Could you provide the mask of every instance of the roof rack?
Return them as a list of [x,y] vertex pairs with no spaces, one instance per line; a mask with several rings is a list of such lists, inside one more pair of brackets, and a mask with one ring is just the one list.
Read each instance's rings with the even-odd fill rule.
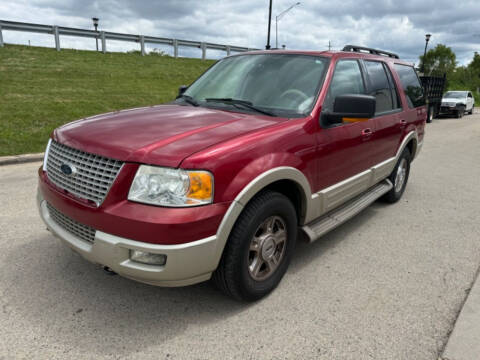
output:
[[377,49],[353,45],[346,45],[342,50],[342,51],[353,52],[366,52],[372,54],[390,57],[393,58],[399,59],[399,57],[397,54]]

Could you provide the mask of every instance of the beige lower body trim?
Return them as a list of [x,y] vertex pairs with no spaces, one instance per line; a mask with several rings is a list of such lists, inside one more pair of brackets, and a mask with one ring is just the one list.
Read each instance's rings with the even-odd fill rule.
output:
[[393,157],[379,164],[378,164],[371,169],[373,173],[373,182],[374,184],[379,182],[389,176],[392,172],[397,162],[397,158]]
[[[186,244],[172,245],[159,245],[131,240],[105,233],[100,231],[96,231],[93,245],[73,235],[51,219],[45,201],[38,195],[38,204],[41,217],[50,231],[64,243],[90,262],[97,263],[108,267],[120,275],[137,281],[153,285],[172,287],[177,286],[184,286],[208,280],[217,265],[215,256],[217,245],[217,237],[213,236]],[[131,249],[141,250],[153,253],[158,253],[167,255],[167,263],[163,266],[148,265],[131,261],[129,255]]]
[[351,178],[341,182],[323,190],[318,193],[322,200],[322,213],[330,211],[343,203],[347,200],[357,195],[365,189],[369,187],[369,185],[372,181],[372,170],[369,170],[358,174]]
[[389,176],[396,164],[396,158],[393,157],[367,170],[341,182],[324,189],[316,193],[312,197],[312,206],[317,210],[314,218],[308,220],[311,221],[320,216],[336,208],[365,191]]
[[308,223],[330,211],[338,207],[362,193],[389,176],[393,170],[401,154],[410,140],[415,139],[414,153],[413,156],[417,157],[423,143],[417,143],[418,136],[413,130],[404,138],[395,156],[384,161],[364,171],[349,178],[311,195],[311,202],[307,206],[307,216],[304,223]]
[[320,238],[321,236],[339,226],[360,212],[380,197],[389,191],[393,187],[391,182],[387,179],[370,188],[368,191],[367,191],[356,197],[352,200],[340,206],[324,215],[313,222],[303,226],[302,228],[310,242],[314,241]]

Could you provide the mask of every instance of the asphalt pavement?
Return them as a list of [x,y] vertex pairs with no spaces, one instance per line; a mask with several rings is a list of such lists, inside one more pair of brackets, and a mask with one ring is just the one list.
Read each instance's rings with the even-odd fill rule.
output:
[[110,275],[79,257],[47,232],[37,213],[35,202],[38,162],[0,167],[0,355],[0,359],[22,358],[59,359],[73,358],[214,359],[436,359],[441,355],[478,272],[480,260],[480,113],[459,119],[438,119],[428,125],[424,146],[417,160],[413,163],[408,186],[400,203],[389,205],[377,202],[356,217],[313,244],[299,243],[290,268],[277,290],[265,299],[253,304],[242,304],[225,297],[208,283],[182,288],[158,288]]

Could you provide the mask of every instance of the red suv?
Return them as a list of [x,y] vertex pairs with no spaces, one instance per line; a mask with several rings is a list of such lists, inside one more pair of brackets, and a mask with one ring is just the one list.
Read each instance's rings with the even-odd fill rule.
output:
[[410,164],[421,149],[427,113],[421,86],[413,66],[400,60],[395,54],[348,45],[340,52],[289,51],[259,51],[227,57],[217,62],[188,87],[181,87],[178,98],[169,104],[113,112],[76,121],[55,129],[47,146],[43,167],[39,169],[38,202],[40,213],[49,230],[86,259],[128,278],[159,286],[184,286],[212,279],[228,296],[249,301],[259,299],[277,286],[287,269],[298,235],[312,242],[381,197],[393,203],[402,196],[409,176]]

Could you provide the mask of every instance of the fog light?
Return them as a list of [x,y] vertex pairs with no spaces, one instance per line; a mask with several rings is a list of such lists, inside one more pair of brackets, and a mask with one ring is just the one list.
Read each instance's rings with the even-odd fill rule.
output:
[[138,250],[130,250],[130,259],[135,262],[152,265],[165,265],[167,257],[166,255],[162,254],[151,253]]

